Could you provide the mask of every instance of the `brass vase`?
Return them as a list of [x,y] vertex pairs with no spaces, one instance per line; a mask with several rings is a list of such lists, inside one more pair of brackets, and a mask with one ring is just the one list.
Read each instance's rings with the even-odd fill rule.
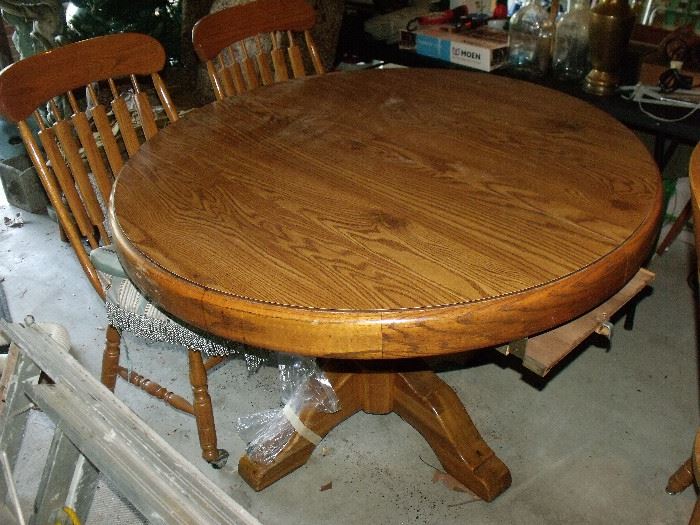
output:
[[619,73],[627,48],[635,20],[635,16],[627,0],[600,0],[591,11],[589,36],[591,65],[592,69],[585,78],[583,88],[587,92],[599,95],[608,95],[612,94],[619,82]]

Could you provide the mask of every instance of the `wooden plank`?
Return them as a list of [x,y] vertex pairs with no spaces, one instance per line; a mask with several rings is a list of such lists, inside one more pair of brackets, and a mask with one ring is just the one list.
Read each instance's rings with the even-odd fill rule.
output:
[[4,503],[9,495],[11,505],[14,501],[11,512],[15,517],[15,523],[25,524],[19,510],[16,510],[17,502],[12,479],[7,477],[14,471],[17,458],[24,434],[30,409],[32,405],[26,394],[27,384],[37,383],[39,379],[39,370],[33,362],[20,353],[16,345],[12,342],[9,351],[17,356],[12,363],[12,367],[7,366],[2,375],[8,374],[8,379],[4,409],[0,417],[0,469],[0,503]]
[[528,339],[523,360],[524,366],[543,377],[558,363],[590,335],[598,329],[602,323],[608,320],[621,308],[654,280],[655,274],[642,267],[633,278],[616,294],[596,308],[581,316],[569,322],[554,329]]
[[132,412],[107,389],[94,378],[69,355],[56,351],[56,344],[45,334],[33,326],[25,327],[0,320],[0,330],[5,331],[24,353],[55,381],[56,385],[38,385],[32,388],[30,396],[64,431],[68,437],[97,468],[113,481],[118,489],[151,523],[259,524],[258,520],[215,485]]
[[3,449],[0,453],[0,464],[2,467],[2,473],[5,486],[7,492],[3,492],[3,499],[9,499],[16,518],[20,525],[26,525],[17,492],[12,469],[9,464],[9,461],[6,453]]
[[[13,470],[22,440],[27,419],[32,405],[26,394],[27,385],[38,382],[40,371],[33,362],[25,357],[20,353],[11,376],[7,390],[7,396],[4,410],[0,419],[0,452],[4,451],[8,459],[10,469]],[[7,488],[4,481],[0,481],[0,494],[7,494]],[[1,323],[7,323],[3,319]],[[11,348],[15,346],[13,342]]]
[[99,474],[97,470],[68,438],[60,427],[56,427],[36,498],[34,507],[35,511],[30,520],[30,525],[42,525],[51,522],[51,518],[54,512],[64,506],[68,506],[74,510],[82,523],[86,523],[96,488]]
[[64,428],[66,434],[82,453],[91,458],[97,468],[113,481],[119,492],[135,506],[150,523],[174,524],[209,523],[239,523],[232,517],[227,518],[215,508],[201,508],[202,498],[197,502],[191,502],[186,491],[180,481],[181,474],[176,472],[177,460],[173,460],[169,469],[160,467],[157,463],[151,464],[147,462],[148,454],[142,452],[152,444],[143,443],[141,437],[135,437],[132,432],[123,432],[129,427],[127,422],[104,421],[104,408],[97,403],[86,402],[83,396],[66,385],[36,385],[29,395],[50,417]]
[[0,503],[0,523],[7,525],[19,525],[19,522],[13,512],[5,505]]
[[9,348],[0,379],[0,414],[2,414],[4,409],[8,385],[13,373],[14,373],[18,354],[18,349],[14,345]]

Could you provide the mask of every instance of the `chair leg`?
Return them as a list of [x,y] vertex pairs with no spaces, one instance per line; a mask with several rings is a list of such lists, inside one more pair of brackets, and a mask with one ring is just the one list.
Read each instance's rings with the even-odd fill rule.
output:
[[120,342],[121,338],[120,334],[113,326],[109,325],[106,331],[106,344],[103,356],[101,374],[101,381],[109,390],[114,391],[119,367],[120,349]]
[[225,464],[228,457],[228,451],[217,448],[217,440],[211,398],[208,392],[207,374],[201,352],[189,348],[188,352],[189,366],[189,376],[193,394],[193,409],[203,458],[215,468],[222,468]]
[[693,483],[694,477],[692,466],[692,458],[687,459],[669,479],[666,489],[666,492],[670,494],[676,494],[684,490]]
[[700,497],[699,497],[696,502],[693,512],[689,521],[689,525],[700,525]]
[[692,205],[691,200],[689,200],[673,224],[666,236],[659,245],[656,251],[657,255],[662,255],[681,232],[686,223],[689,221],[692,216]]

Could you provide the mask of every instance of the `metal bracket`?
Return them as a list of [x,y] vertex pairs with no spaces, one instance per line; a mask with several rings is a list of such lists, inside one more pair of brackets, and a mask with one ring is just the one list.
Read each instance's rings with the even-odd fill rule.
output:
[[605,337],[610,341],[612,340],[613,330],[613,325],[608,319],[607,321],[603,321],[595,328],[595,333],[599,334]]

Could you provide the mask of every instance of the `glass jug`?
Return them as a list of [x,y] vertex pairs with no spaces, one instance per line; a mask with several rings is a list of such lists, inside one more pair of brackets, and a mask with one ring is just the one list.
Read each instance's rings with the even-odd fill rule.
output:
[[556,77],[563,80],[574,81],[580,80],[590,71],[589,50],[589,25],[590,17],[589,0],[570,0],[569,10],[557,21],[552,64],[553,70]]

